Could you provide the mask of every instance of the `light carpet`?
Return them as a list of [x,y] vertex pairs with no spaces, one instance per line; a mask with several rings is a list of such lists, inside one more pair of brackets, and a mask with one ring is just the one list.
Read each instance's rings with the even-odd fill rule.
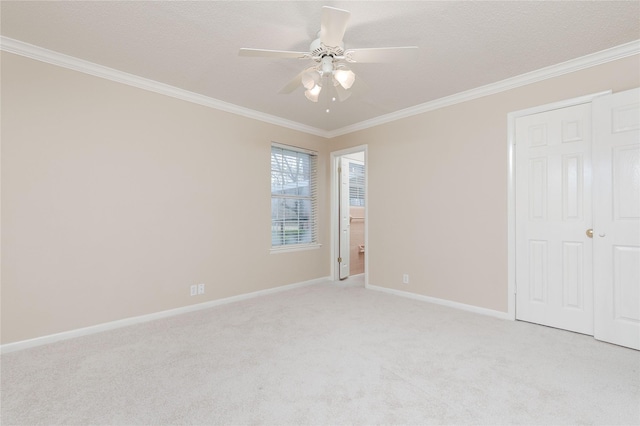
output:
[[328,282],[3,355],[1,359],[1,421],[3,425],[69,424],[148,425],[241,425],[506,424],[640,424],[640,352],[600,342],[591,337],[522,322],[507,321],[365,289],[361,286]]

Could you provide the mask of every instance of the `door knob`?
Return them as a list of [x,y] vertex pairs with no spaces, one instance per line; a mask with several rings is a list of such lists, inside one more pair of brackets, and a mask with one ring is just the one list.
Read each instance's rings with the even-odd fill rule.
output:
[[588,229],[587,231],[586,229],[586,234],[589,238],[593,238],[593,229]]

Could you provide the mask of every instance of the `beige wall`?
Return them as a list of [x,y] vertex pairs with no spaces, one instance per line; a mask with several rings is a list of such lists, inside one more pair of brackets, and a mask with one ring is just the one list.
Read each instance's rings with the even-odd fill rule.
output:
[[[369,260],[369,284],[376,285],[505,312],[507,308],[507,113],[514,111],[610,89],[619,91],[640,86],[640,65],[638,55],[570,74],[342,136],[330,141],[330,151],[368,144],[368,198],[369,214],[367,252]],[[402,273],[410,274],[410,284],[402,285]]]
[[[327,145],[324,139],[2,52],[2,289],[2,343],[7,343],[326,276],[330,273],[328,234]],[[319,192],[321,249],[292,253],[270,254],[270,145],[272,141],[319,150]],[[206,283],[205,296],[189,297],[189,285]]]
[[[2,272],[2,344],[317,278],[329,275],[328,152],[354,146],[368,144],[369,283],[501,311],[507,310],[507,112],[609,89],[618,91],[640,86],[639,61],[637,56],[335,138],[330,141],[2,52]],[[320,249],[293,253],[269,254],[269,150],[271,141],[311,148],[320,152]],[[190,298],[189,285],[206,282],[207,294]],[[402,273],[410,274],[410,284],[402,285]],[[235,170],[236,161],[244,163],[241,172]]]
[[365,259],[365,252],[361,252],[360,246],[364,245],[365,235],[365,224],[364,220],[365,212],[365,207],[349,206],[350,216],[352,219],[350,223],[349,232],[350,251],[349,252],[349,275],[355,275],[364,273]]

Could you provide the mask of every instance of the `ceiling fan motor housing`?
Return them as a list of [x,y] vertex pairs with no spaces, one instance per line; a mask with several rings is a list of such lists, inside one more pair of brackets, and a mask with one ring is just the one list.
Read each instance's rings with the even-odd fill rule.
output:
[[312,42],[310,46],[310,50],[312,58],[317,62],[321,62],[322,58],[328,56],[335,57],[339,57],[344,55],[344,43],[341,42],[339,46],[327,46],[322,43],[320,38],[318,38]]

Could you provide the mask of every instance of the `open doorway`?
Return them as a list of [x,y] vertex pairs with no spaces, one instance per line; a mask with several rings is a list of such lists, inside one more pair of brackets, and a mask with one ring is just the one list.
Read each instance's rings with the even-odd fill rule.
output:
[[332,175],[331,181],[332,195],[332,230],[331,234],[332,244],[332,276],[335,281],[354,277],[367,283],[367,187],[366,146],[356,147],[331,153]]

